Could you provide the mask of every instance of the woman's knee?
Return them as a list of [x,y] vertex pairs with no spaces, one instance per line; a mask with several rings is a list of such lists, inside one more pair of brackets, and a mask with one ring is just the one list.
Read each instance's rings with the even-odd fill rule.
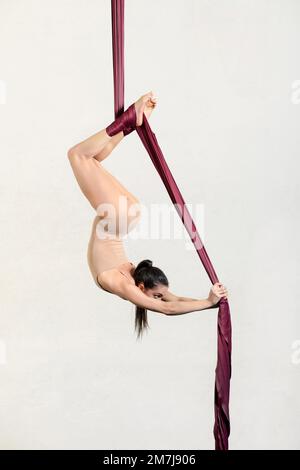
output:
[[69,161],[74,163],[77,162],[85,161],[86,159],[86,157],[79,152],[76,146],[74,146],[68,150],[67,154]]
[[74,160],[76,158],[77,154],[76,149],[75,151],[75,147],[73,147],[69,149],[67,153],[67,156],[70,161]]

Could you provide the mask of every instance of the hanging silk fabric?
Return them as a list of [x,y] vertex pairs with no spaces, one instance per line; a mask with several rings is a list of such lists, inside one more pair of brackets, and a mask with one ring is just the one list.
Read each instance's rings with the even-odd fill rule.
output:
[[[221,298],[218,306],[217,355],[217,363],[215,371],[215,386],[214,395],[215,421],[213,430],[215,441],[215,450],[228,450],[228,438],[230,433],[229,402],[231,370],[231,321],[228,300]],[[137,127],[136,131],[140,138],[164,184],[173,204],[187,231],[212,284],[219,282],[218,278],[199,235],[193,220],[186,207],[185,202],[166,162],[155,136],[144,113],[142,125]],[[113,64],[114,94],[114,110],[116,119],[124,110],[124,0],[111,0],[112,36]]]

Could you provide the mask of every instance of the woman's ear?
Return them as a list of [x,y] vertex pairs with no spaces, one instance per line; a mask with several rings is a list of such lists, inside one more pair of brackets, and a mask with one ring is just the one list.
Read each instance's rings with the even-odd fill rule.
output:
[[138,285],[138,286],[144,293],[145,288],[143,282],[140,282]]

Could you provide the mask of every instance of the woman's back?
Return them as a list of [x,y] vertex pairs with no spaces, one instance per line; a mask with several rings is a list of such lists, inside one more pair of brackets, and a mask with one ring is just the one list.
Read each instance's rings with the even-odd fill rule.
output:
[[106,238],[100,238],[97,234],[97,225],[101,218],[97,215],[93,222],[91,233],[88,245],[87,256],[88,264],[92,275],[97,285],[99,285],[99,281],[101,281],[101,276],[103,272],[114,269],[118,269],[122,265],[130,263],[126,255],[124,248],[122,237]]

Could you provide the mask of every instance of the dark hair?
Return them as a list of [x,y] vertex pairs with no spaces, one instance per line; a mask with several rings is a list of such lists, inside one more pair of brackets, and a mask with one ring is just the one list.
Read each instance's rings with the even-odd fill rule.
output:
[[[143,283],[146,289],[150,289],[160,284],[167,286],[169,285],[168,279],[165,275],[162,270],[157,267],[154,267],[151,260],[145,259],[140,262],[136,267],[133,276],[136,285],[138,286],[139,283]],[[136,306],[135,323],[135,329],[137,332],[137,339],[141,336],[146,328],[149,328],[147,317],[147,311],[144,307]]]

